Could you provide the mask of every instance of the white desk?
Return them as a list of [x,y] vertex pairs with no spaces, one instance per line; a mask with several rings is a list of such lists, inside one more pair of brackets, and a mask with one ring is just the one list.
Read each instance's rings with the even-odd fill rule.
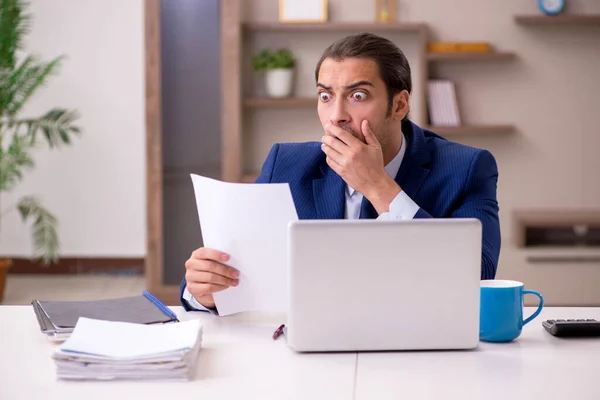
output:
[[[546,319],[565,319],[590,318],[600,320],[600,308],[545,308],[538,317],[525,326],[520,337],[511,343],[497,344],[481,342],[476,350],[467,352],[425,352],[358,354],[358,360],[355,399],[366,399],[459,399],[512,400],[523,399],[540,400],[544,399],[600,400],[600,338],[560,339],[548,334],[540,323]],[[533,309],[525,308],[525,316],[529,316]]]
[[200,318],[204,321],[202,348],[199,355],[195,381],[186,382],[65,382],[56,380],[55,367],[51,355],[58,344],[50,342],[41,332],[33,310],[28,306],[0,306],[0,400],[45,400],[49,399],[72,400],[209,400],[234,399],[238,400],[261,399],[352,399],[357,354],[313,355],[299,355],[288,348],[284,340],[273,341],[272,334],[281,323],[281,319],[266,321],[246,316],[219,318],[200,312],[187,313],[180,307],[172,307],[181,319]]
[[547,334],[540,325],[543,318],[600,318],[600,308],[546,308],[540,316],[526,326],[520,338],[509,344],[482,343],[477,350],[466,352],[405,352],[345,354],[297,354],[287,348],[284,338],[273,342],[271,335],[282,319],[260,319],[255,316],[214,317],[203,313],[186,313],[180,308],[173,308],[182,319],[201,318],[204,322],[203,348],[200,353],[195,381],[189,382],[58,382],[55,377],[55,369],[51,354],[57,345],[48,341],[41,333],[32,309],[28,306],[0,306],[0,400],[27,399],[95,400],[138,399],[186,400],[191,399],[385,399],[389,398],[424,399],[560,399],[600,399],[600,339],[557,339]]

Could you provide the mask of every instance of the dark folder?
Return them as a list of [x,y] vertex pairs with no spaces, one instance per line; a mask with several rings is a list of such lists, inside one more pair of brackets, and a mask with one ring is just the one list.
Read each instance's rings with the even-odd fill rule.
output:
[[60,340],[66,338],[73,330],[79,317],[104,320],[148,324],[178,322],[177,316],[157,298],[145,290],[141,295],[137,296],[91,301],[43,301],[35,300],[31,302],[42,332],[46,334],[52,339]]

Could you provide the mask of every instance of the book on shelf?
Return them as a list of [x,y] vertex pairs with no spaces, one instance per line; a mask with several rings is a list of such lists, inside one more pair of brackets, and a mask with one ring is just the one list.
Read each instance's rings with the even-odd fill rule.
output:
[[428,52],[433,53],[488,53],[492,51],[492,49],[489,43],[481,42],[429,42],[428,45]]
[[458,107],[455,85],[452,81],[443,79],[434,79],[428,81],[427,87],[428,109],[431,126],[437,126],[454,127],[462,125]]

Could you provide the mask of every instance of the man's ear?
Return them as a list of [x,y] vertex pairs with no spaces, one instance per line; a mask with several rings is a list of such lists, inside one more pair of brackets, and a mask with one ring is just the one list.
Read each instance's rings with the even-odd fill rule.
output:
[[396,94],[393,99],[392,116],[395,119],[399,121],[403,119],[407,115],[409,111],[409,94],[407,90],[403,90]]

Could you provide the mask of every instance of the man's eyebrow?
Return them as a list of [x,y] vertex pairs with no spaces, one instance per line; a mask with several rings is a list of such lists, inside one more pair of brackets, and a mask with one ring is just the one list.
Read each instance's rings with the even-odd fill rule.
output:
[[[360,86],[369,86],[374,87],[374,85],[370,82],[365,80],[361,80],[346,86],[346,89],[352,89],[356,88]],[[317,87],[321,87],[325,89],[326,90],[331,90],[331,87],[319,82],[318,84],[317,82]]]
[[364,80],[362,80],[346,86],[347,89],[353,89],[360,86],[369,86],[374,87],[374,86],[371,82]]

